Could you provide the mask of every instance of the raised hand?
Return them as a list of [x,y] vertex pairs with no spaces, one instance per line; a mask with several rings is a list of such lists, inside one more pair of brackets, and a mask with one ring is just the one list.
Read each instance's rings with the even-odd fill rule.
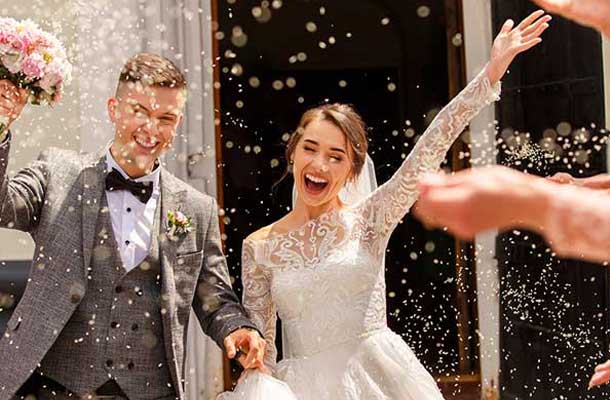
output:
[[28,94],[26,90],[21,88],[16,87],[13,83],[8,80],[0,80],[0,134],[2,134],[4,130],[10,126],[12,122],[18,118],[27,102],[28,98]]
[[505,167],[496,166],[478,169],[462,171],[454,175],[431,175],[419,182],[420,194],[415,214],[427,227],[443,227],[462,239],[472,239],[477,233],[494,228],[540,226],[545,219],[547,191],[539,187],[546,180],[534,178]]
[[607,0],[533,0],[540,6],[549,12],[558,14],[586,26],[594,28],[610,38],[610,2]]
[[495,38],[491,52],[491,56],[487,71],[488,77],[493,85],[501,79],[514,59],[517,55],[528,50],[541,42],[541,34],[549,27],[549,23],[552,17],[546,14],[541,9],[531,14],[516,27],[514,27],[514,21],[510,19],[506,21],[497,37]]

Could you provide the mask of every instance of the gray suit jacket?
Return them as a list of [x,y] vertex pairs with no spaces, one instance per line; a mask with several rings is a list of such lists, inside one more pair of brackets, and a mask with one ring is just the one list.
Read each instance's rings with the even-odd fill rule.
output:
[[[48,351],[82,299],[87,290],[86,272],[97,243],[94,233],[101,200],[105,192],[105,159],[103,154],[85,155],[58,149],[47,149],[31,166],[20,171],[11,179],[7,179],[6,170],[11,140],[0,147],[0,226],[30,232],[35,242],[36,246],[29,282],[0,342],[0,400],[9,399],[27,379]],[[162,306],[166,311],[163,315],[165,346],[175,386],[181,399],[185,396],[183,387],[186,338],[190,307],[193,307],[203,329],[223,349],[223,339],[236,328],[255,326],[248,318],[231,287],[225,258],[222,252],[216,203],[214,199],[197,191],[163,169],[161,173],[161,205],[162,227],[167,226],[167,211],[180,211],[192,218],[194,230],[177,240],[168,240],[164,234],[160,238],[162,285]]]

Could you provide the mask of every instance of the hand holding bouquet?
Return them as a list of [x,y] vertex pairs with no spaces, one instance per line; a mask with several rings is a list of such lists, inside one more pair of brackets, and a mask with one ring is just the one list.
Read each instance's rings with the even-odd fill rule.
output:
[[68,62],[65,50],[60,41],[52,35],[43,31],[33,22],[28,20],[20,22],[10,18],[0,18],[0,83],[0,136],[19,114],[24,105],[28,102],[35,104],[45,103],[51,105],[55,104],[61,97],[64,86],[71,78],[72,65]]

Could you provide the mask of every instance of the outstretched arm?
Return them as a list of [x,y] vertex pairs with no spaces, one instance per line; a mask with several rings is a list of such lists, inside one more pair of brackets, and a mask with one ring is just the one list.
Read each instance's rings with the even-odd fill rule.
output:
[[373,228],[374,232],[381,237],[387,237],[412,206],[419,194],[417,184],[423,175],[438,170],[452,144],[471,120],[482,108],[499,99],[500,86],[499,81],[514,58],[520,53],[526,51],[540,42],[540,36],[547,27],[550,17],[545,15],[542,10],[533,13],[516,27],[511,20],[507,21],[494,42],[491,59],[484,70],[438,114],[419,140],[412,151],[394,176],[360,204],[358,210]]
[[265,366],[273,372],[276,364],[277,352],[275,344],[277,312],[271,296],[271,278],[269,272],[257,263],[255,252],[254,244],[247,240],[243,242],[242,257],[242,281],[244,290],[243,297],[243,304],[248,314],[259,330],[263,333],[266,343],[266,352],[264,360]]
[[522,228],[535,231],[543,235],[557,254],[561,256],[582,258],[601,262],[610,260],[610,245],[607,239],[610,235],[610,215],[607,211],[610,206],[610,196],[604,192],[573,186],[560,185],[543,178],[524,174],[508,168],[496,166],[492,167],[463,171],[452,176],[430,176],[420,183],[421,195],[416,213],[428,226],[445,227],[458,236],[467,239],[472,239],[476,233],[492,229]]
[[239,301],[231,286],[227,265],[222,250],[216,202],[210,199],[208,206],[209,218],[203,253],[203,264],[198,281],[196,294],[193,300],[193,308],[201,324],[203,331],[215,340],[218,345],[226,350],[229,357],[234,358],[238,347],[243,347],[248,353],[247,358],[238,360],[247,368],[256,368],[262,362],[264,350],[264,343],[260,335],[255,331],[256,327],[247,317],[246,313]]

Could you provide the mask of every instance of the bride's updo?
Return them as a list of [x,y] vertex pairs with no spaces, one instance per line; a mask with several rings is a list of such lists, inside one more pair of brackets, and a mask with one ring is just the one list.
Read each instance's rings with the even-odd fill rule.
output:
[[352,178],[358,177],[365,163],[368,146],[368,142],[366,132],[366,125],[360,115],[356,112],[352,106],[345,104],[335,103],[333,104],[326,104],[309,110],[304,113],[296,130],[292,135],[288,142],[285,155],[287,160],[291,160],[294,152],[301,138],[306,127],[313,121],[318,120],[322,120],[330,122],[340,129],[345,135],[352,150]]

